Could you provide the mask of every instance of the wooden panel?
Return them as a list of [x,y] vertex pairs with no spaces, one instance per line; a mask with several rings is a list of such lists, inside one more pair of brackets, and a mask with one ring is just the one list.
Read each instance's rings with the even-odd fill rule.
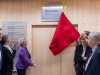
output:
[[73,23],[73,0],[69,0],[67,1],[68,3],[68,11],[67,15],[68,19],[72,22],[70,23]]
[[33,68],[33,74],[38,75],[60,75],[60,55],[54,56],[49,49],[49,45],[55,29],[55,26],[51,25],[52,26],[47,25],[49,26],[43,25],[44,26],[40,25],[36,26],[38,25],[34,26],[33,25],[32,31],[33,37],[32,35],[33,39],[32,43],[33,47],[32,54],[34,63],[36,63],[37,67],[35,68]]
[[6,19],[9,19],[10,21],[11,17],[11,1],[10,0],[5,2],[6,6],[5,8],[6,10]]
[[0,27],[3,27],[1,26],[2,24],[2,20],[5,20],[6,19],[5,15],[6,17],[6,12],[5,5],[6,7],[5,2],[6,1],[0,1],[0,11],[3,11],[1,12],[0,13]]
[[[11,2],[11,20],[16,20],[17,13],[16,8],[17,8],[16,1],[14,0],[12,1]],[[8,18],[7,20],[9,20]],[[6,16],[6,15],[5,14],[5,16]]]
[[[92,12],[89,11],[91,5],[90,2],[90,0],[87,0],[87,2],[84,2],[83,12],[84,10],[83,19],[84,24],[83,22],[84,25],[84,28],[82,29],[87,30],[91,31],[89,30],[91,30],[90,25],[91,27],[90,23],[90,19],[88,18],[90,18],[90,14],[88,14]],[[87,11],[87,12],[86,13],[86,11]]]
[[100,3],[99,5],[100,1],[100,0],[96,0],[96,12],[97,10],[96,15],[97,19],[96,20],[97,31],[99,31],[100,33],[100,9],[99,11],[100,7]]
[[[73,22],[71,23],[76,24],[79,22],[77,22],[78,20],[77,21],[78,11],[78,0],[73,0],[73,13],[72,11],[73,15],[72,19],[73,17]],[[68,7],[69,7],[69,6],[68,5]]]
[[90,19],[91,18],[90,24],[91,26],[90,25],[91,31],[96,31],[97,29],[97,24],[96,26],[97,22],[96,24],[97,20],[96,22],[97,15],[96,17],[97,13],[96,15],[97,11],[96,6],[96,0],[92,0],[91,3],[91,9],[90,7],[91,11],[90,13],[91,13]]
[[[36,54],[32,53],[35,51],[31,48],[33,48],[32,42],[35,37],[36,39],[37,40],[34,40],[35,43],[40,42],[39,44],[39,46],[41,42],[42,43],[45,38],[49,43],[51,37],[46,36],[42,37],[39,37],[35,34],[40,34],[41,36],[46,34],[49,35],[49,31],[47,30],[51,30],[50,35],[50,36],[52,35],[55,28],[49,27],[45,28],[44,26],[42,27],[39,25],[55,25],[53,26],[57,25],[58,22],[41,22],[41,13],[42,1],[53,2],[57,2],[62,0],[0,0],[0,28],[2,24],[2,21],[21,20],[27,21],[27,36],[26,36],[28,40],[28,48],[32,56],[33,56],[32,59],[35,62],[39,64],[40,62],[43,58],[43,53],[45,53],[46,49],[49,50],[43,46],[47,46],[47,44],[45,40],[44,42],[45,44],[42,46],[38,48],[42,50],[40,51],[40,55],[41,56],[37,55],[39,51],[36,51]],[[67,16],[70,21],[74,24],[78,24],[78,30],[81,34],[84,30],[95,31],[100,31],[100,0],[65,0],[63,1],[68,1],[68,12]],[[49,70],[51,71],[46,73],[46,74],[50,73],[51,74],[58,74],[59,69],[55,71],[58,71],[54,73],[55,69],[59,68],[58,65],[59,64],[52,65],[50,64],[49,63],[49,59],[50,61],[50,63],[56,63],[56,61],[59,61],[60,61],[60,56],[61,56],[61,59],[62,65],[61,68],[61,69],[65,68],[64,69],[65,70],[61,72],[60,75],[66,74],[68,71],[68,75],[73,75],[74,71],[74,69],[71,70],[73,72],[70,72],[69,65],[70,65],[72,69],[73,66],[71,64],[72,60],[68,60],[67,57],[71,58],[74,56],[70,56],[70,54],[68,54],[68,56],[65,55],[67,53],[70,53],[68,52],[67,52],[69,49],[72,54],[73,55],[74,43],[73,45],[72,43],[71,48],[67,48],[65,51],[65,53],[63,51],[63,53],[60,55],[56,57],[58,59],[56,60],[54,57],[52,60],[50,56],[52,54],[47,54],[50,55],[41,63],[43,64],[39,66],[41,67],[34,68],[30,68],[28,69],[28,73],[30,73],[30,75],[36,73],[34,74],[41,75],[39,74],[44,74],[45,71],[44,70],[46,69],[46,71]],[[40,31],[38,27],[37,28],[33,27],[33,29],[32,29],[32,25],[38,25],[40,26]],[[35,36],[33,34],[32,36],[33,32],[34,31]],[[69,67],[65,67],[64,66],[64,65],[67,66],[68,66]],[[47,63],[44,63],[44,61],[47,62]],[[43,47],[43,51],[41,48]],[[36,36],[37,37],[38,37],[38,40],[37,39]],[[37,46],[36,49],[38,50]],[[43,32],[45,31],[47,31],[47,32]],[[34,56],[35,54],[36,58]],[[38,58],[38,60],[35,59]],[[67,64],[63,64],[63,63],[65,63]],[[48,66],[47,66],[48,64],[50,65]],[[48,69],[45,68],[49,68],[48,67],[50,68]],[[34,29],[36,30],[32,30]],[[34,38],[32,37],[34,36]],[[49,51],[48,53],[50,53]],[[43,30],[44,28],[44,31]],[[68,61],[70,62],[67,62]],[[35,71],[37,72],[34,72]]]
[[36,4],[37,6],[37,1],[32,1],[32,12],[31,13],[32,15],[31,20],[32,18],[31,22],[32,20],[32,25],[36,25],[37,21],[37,10],[36,12],[37,8]]
[[16,16],[17,21],[18,20],[22,20],[22,1],[19,0],[15,2],[16,7],[16,11],[17,13],[15,14],[19,16]]
[[83,10],[84,6],[84,2],[86,1],[82,0],[78,0],[78,18],[77,16],[78,20],[77,23],[78,21],[78,29],[80,32],[81,34],[84,30],[84,8]]
[[75,70],[73,64],[73,60],[75,48],[75,46],[73,47],[69,46],[71,47],[67,47],[61,54],[61,75],[75,75]]
[[[68,63],[71,62],[73,62],[73,57],[76,44],[76,42],[75,42],[72,44],[67,48],[60,54],[56,56],[53,55],[49,49],[49,45],[55,30],[55,27],[57,26],[51,25],[46,25],[48,26],[44,25],[33,25],[32,28],[32,32],[33,36],[32,34],[33,39],[32,46],[33,44],[32,48],[33,46],[32,53],[32,57],[35,64],[36,62],[37,66],[38,67],[33,68],[32,74],[39,75],[68,75],[66,74],[70,75],[75,74],[74,68],[72,64],[73,63]],[[71,68],[66,68],[66,67],[70,67]],[[77,25],[76,28],[77,30]]]

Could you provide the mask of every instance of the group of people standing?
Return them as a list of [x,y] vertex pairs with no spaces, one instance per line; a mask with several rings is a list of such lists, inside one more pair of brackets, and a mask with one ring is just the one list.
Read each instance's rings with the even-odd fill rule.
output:
[[100,33],[98,32],[92,32],[86,31],[80,35],[78,44],[77,44],[74,55],[74,62],[73,63],[75,67],[76,75],[100,75]]
[[15,58],[17,47],[18,49],[18,57],[16,64],[16,67],[18,75],[26,75],[26,68],[27,70],[28,66],[32,66],[35,67],[36,65],[32,62],[30,58],[31,58],[31,56],[29,52],[28,51],[27,46],[27,42],[26,38],[20,38],[19,41],[19,45],[20,43],[19,49],[18,47],[18,43],[16,41],[12,46],[12,47],[9,46],[10,42],[10,38],[9,35],[5,34],[3,36],[2,31],[2,29],[0,29],[0,75],[12,75],[13,65],[13,59]]
[[[74,61],[73,63],[75,67],[76,75],[100,75],[100,33],[98,32],[92,32],[86,31],[80,35],[78,44],[77,45],[75,51],[74,57]],[[9,45],[10,41],[10,37],[6,34],[2,35],[2,29],[0,29],[0,75],[12,75],[13,65],[13,60],[16,54],[16,52],[17,48],[18,48],[18,58],[16,63],[16,67],[18,75],[26,75],[26,68],[27,70],[28,66],[32,66],[35,67],[36,65],[32,62],[30,58],[31,58],[31,56],[29,52],[28,51],[27,46],[27,42],[26,38],[20,38],[19,41],[19,45],[20,43],[19,49],[18,47],[18,43],[16,42],[13,44],[12,49]]]

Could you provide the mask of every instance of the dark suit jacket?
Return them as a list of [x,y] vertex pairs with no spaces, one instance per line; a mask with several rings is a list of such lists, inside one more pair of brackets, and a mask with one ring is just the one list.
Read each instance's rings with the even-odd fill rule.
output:
[[1,56],[2,60],[0,62],[1,73],[4,74],[4,62],[3,51],[1,42],[0,41],[0,46]]
[[5,71],[5,72],[10,71],[14,70],[13,69],[13,60],[15,56],[16,52],[16,50],[13,50],[13,51],[12,55],[11,53],[7,48],[3,46],[2,49],[3,49],[4,59]]
[[100,75],[100,46],[98,46],[90,61],[88,65],[86,72],[85,70],[85,75]]
[[[81,58],[81,56],[83,52],[83,46],[81,45],[77,45],[76,48],[74,56],[74,59],[75,65],[78,69],[83,70],[83,65],[85,65],[85,61],[84,61],[82,56]],[[86,48],[85,56],[84,54],[85,57],[89,57],[90,51],[91,53],[91,49],[88,45]]]

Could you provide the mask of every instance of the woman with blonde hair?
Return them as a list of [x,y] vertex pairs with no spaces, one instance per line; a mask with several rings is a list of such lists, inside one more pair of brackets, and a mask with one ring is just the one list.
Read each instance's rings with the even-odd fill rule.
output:
[[28,51],[27,46],[27,42],[26,38],[23,38],[19,39],[20,46],[18,52],[18,59],[16,63],[16,66],[18,75],[26,75],[26,69],[28,69],[28,66],[32,66],[35,67],[36,65],[30,60],[31,56],[29,52]]
[[87,60],[87,58],[88,58],[91,51],[91,49],[88,45],[87,39],[88,39],[87,35],[85,34],[81,34],[79,38],[80,45],[77,45],[75,51],[74,58],[74,62],[76,73],[76,75],[83,75],[84,73],[83,74],[84,68],[84,66]]

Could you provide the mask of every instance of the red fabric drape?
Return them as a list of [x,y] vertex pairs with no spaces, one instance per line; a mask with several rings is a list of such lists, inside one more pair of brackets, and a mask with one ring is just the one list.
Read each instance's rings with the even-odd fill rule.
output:
[[63,12],[62,12],[57,26],[53,37],[51,42],[49,48],[52,52],[55,56],[56,55],[60,53],[61,52],[72,43],[79,38],[80,34],[79,33],[67,18]]

